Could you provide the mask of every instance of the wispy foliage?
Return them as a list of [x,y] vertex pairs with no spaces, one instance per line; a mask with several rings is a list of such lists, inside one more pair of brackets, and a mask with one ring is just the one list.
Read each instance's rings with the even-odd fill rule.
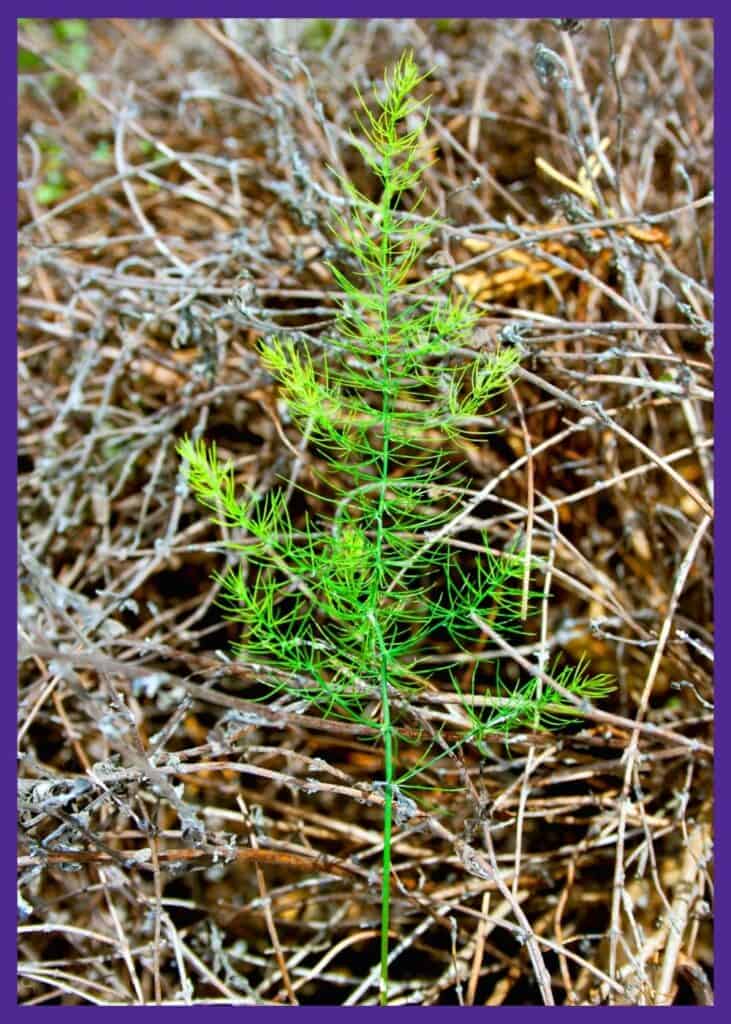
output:
[[[289,689],[324,713],[376,727],[384,750],[384,836],[381,942],[381,1001],[387,1001],[391,834],[397,776],[397,740],[409,699],[431,680],[424,656],[447,642],[460,651],[471,651],[479,641],[481,619],[502,631],[521,627],[521,582],[526,568],[520,551],[489,552],[466,567],[448,542],[435,543],[432,534],[447,522],[460,501],[451,487],[445,454],[454,440],[477,437],[487,429],[488,402],[506,389],[519,354],[512,347],[474,356],[467,364],[460,354],[476,320],[468,303],[446,296],[438,275],[416,292],[412,274],[439,221],[413,213],[421,204],[419,154],[429,112],[414,93],[423,78],[409,53],[393,67],[372,107],[361,101],[360,137],[354,142],[379,184],[373,200],[345,179],[340,182],[350,201],[348,212],[334,226],[350,257],[349,271],[330,267],[342,293],[334,330],[316,354],[285,338],[261,345],[262,362],[277,379],[293,419],[317,445],[328,466],[323,494],[331,514],[294,529],[283,490],[261,498],[237,493],[233,466],[222,464],[214,446],[185,439],[178,446],[198,501],[214,512],[216,522],[246,533],[245,562],[221,578],[225,613],[243,626],[238,652],[279,669],[271,689]],[[511,691],[497,684],[494,706],[473,701],[480,677],[475,672],[470,693],[457,687],[470,724],[463,741],[481,741],[491,732],[509,733],[516,726],[557,727],[573,713],[534,679]],[[563,670],[559,681],[573,693],[600,698],[610,687],[607,677],[591,677],[582,665]]]

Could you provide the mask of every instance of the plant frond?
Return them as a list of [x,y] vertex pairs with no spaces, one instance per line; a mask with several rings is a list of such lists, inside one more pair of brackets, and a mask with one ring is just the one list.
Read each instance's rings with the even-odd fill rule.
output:
[[[479,747],[496,734],[508,738],[517,728],[556,729],[579,717],[576,707],[536,677],[508,687],[501,679],[499,661],[491,669],[483,651],[474,654],[483,620],[502,634],[523,631],[525,577],[532,569],[515,545],[495,554],[484,535],[482,552],[468,553],[451,543],[446,527],[463,506],[458,450],[485,432],[490,402],[509,388],[520,353],[504,346],[491,353],[469,351],[478,315],[468,299],[445,296],[447,273],[419,279],[418,266],[440,222],[435,216],[414,215],[426,198],[422,177],[430,155],[423,152],[428,107],[414,92],[425,78],[408,52],[389,71],[370,105],[360,96],[359,137],[351,140],[376,179],[373,199],[336,174],[346,204],[332,219],[342,259],[326,264],[339,294],[333,323],[312,349],[287,337],[271,337],[258,347],[262,365],[274,377],[294,423],[307,432],[317,456],[310,468],[313,492],[298,483],[299,497],[317,502],[320,514],[292,522],[288,501],[291,487],[238,497],[234,464],[220,460],[215,445],[184,438],[177,446],[192,492],[220,525],[244,531],[227,545],[243,553],[241,564],[216,577],[225,616],[242,627],[234,653],[261,665],[268,694],[285,693],[331,717],[361,724],[384,749],[384,827],[381,938],[382,999],[387,985],[391,816],[411,807],[399,786],[414,790],[441,776],[434,766],[469,741]],[[441,728],[429,736],[414,699],[424,687],[435,687],[427,652],[448,650],[442,672],[460,696],[465,732],[449,739]],[[611,693],[613,681],[581,660],[574,666],[554,664],[554,679],[580,700],[599,700]],[[427,746],[415,768],[398,775],[399,743]],[[465,661],[473,660],[469,682],[462,682]]]

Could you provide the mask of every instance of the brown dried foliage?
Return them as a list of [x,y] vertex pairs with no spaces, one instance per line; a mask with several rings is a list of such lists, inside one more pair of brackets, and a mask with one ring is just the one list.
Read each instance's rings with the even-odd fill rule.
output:
[[[347,171],[368,188],[352,145],[354,82],[365,88],[408,46],[433,74],[427,205],[447,218],[432,258],[452,267],[457,285],[473,292],[482,311],[475,346],[501,339],[524,346],[522,369],[488,444],[466,450],[473,518],[503,541],[521,524],[550,584],[536,620],[538,639],[516,653],[532,665],[549,653],[590,654],[594,670],[614,673],[619,686],[605,721],[587,720],[559,735],[524,735],[436,767],[420,811],[403,823],[394,845],[392,1001],[423,1004],[704,1003],[711,1002],[712,450],[712,26],[710,21],[626,21],[560,26],[547,21],[178,22],[98,20],[88,25],[88,68],[71,70],[50,22],[21,25],[21,46],[45,62],[20,75],[19,477],[20,553],[20,1001],[29,1004],[236,1002],[372,1004],[376,999],[379,752],[357,726],[321,721],[289,698],[257,705],[264,667],[226,660],[232,633],[215,605],[216,532],[199,514],[181,481],[173,443],[185,432],[204,431],[237,466],[240,477],[264,492],[282,478],[310,486],[319,457],[291,427],[255,354],[255,341],[268,333],[295,332],[326,345],[334,290],[322,259],[339,257],[328,227],[338,190],[327,166]],[[448,726],[449,706],[424,704],[422,714]],[[39,186],[56,180],[63,193],[45,207]],[[508,679],[515,661],[485,638]],[[602,170],[592,154],[606,138]]]

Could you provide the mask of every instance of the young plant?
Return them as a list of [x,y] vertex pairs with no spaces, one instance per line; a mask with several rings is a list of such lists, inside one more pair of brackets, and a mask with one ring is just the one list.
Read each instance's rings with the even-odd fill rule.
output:
[[[329,267],[342,293],[334,331],[315,350],[279,338],[261,345],[263,363],[276,378],[293,419],[309,436],[325,464],[320,499],[330,511],[297,529],[290,518],[285,488],[262,497],[237,495],[233,466],[220,462],[214,445],[185,439],[177,446],[197,500],[215,513],[219,523],[246,533],[245,562],[220,579],[228,616],[244,626],[238,653],[277,668],[270,690],[292,692],[323,712],[376,729],[383,752],[383,840],[381,902],[380,1001],[388,1001],[391,847],[395,800],[413,770],[399,778],[397,767],[399,731],[410,712],[408,699],[432,683],[433,671],[424,657],[446,643],[468,652],[479,640],[481,620],[502,631],[520,625],[524,556],[513,547],[499,555],[488,550],[466,569],[442,530],[460,504],[450,483],[455,471],[449,443],[485,432],[484,405],[506,388],[518,355],[512,348],[475,356],[466,366],[457,360],[457,350],[472,334],[475,316],[465,301],[442,296],[439,277],[417,291],[411,275],[438,221],[414,214],[422,196],[409,201],[423,174],[418,158],[428,113],[413,92],[423,79],[408,53],[392,69],[372,110],[363,101],[358,148],[377,181],[377,198],[371,200],[345,179],[340,182],[349,200],[349,213],[337,219],[338,241],[348,256],[345,269]],[[466,711],[464,743],[523,725],[550,727],[571,717],[572,708],[532,679],[512,692],[499,688],[492,705],[473,701],[483,672],[477,660],[469,694],[447,670]],[[610,686],[606,677],[592,677],[581,667],[562,673],[562,684],[579,696],[602,696]]]

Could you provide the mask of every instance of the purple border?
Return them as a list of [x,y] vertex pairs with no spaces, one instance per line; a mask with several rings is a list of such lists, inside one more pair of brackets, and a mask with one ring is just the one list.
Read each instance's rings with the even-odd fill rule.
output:
[[[725,63],[728,18],[721,0],[703,3],[701,11],[690,10],[691,5],[673,0],[638,5],[616,0],[610,4],[563,4],[580,10],[550,10],[550,4],[529,2],[493,5],[475,0],[463,0],[447,12],[453,17],[544,17],[553,14],[599,17],[713,17],[715,22],[715,108],[717,123],[730,107],[731,86],[725,91],[731,71]],[[8,144],[17,120],[16,97],[15,19],[19,16],[54,17],[197,17],[205,14],[198,3],[150,4],[122,0],[103,12],[99,3],[77,2],[70,5],[39,2],[0,17],[7,29],[2,38],[0,110]],[[319,0],[306,6],[289,0],[271,0],[266,4],[224,4],[215,16],[276,17],[443,17],[446,3],[433,0],[357,3],[352,0]],[[6,393],[6,401],[0,401],[0,415],[7,424],[6,439],[17,435],[17,400],[11,340],[15,333],[16,271],[14,207],[9,198],[16,189],[15,166],[8,160],[0,161],[0,173],[7,179],[0,208],[5,268],[0,283],[7,296],[1,307],[7,325],[0,350],[8,371],[0,375],[0,386]],[[14,843],[6,841],[0,844],[2,863],[1,874],[6,911],[2,916],[0,971],[0,1004],[19,1014],[42,1012],[43,1008],[18,1008],[16,1001],[16,971],[15,896],[10,887],[15,871]],[[6,733],[0,756],[7,766],[1,772],[0,807],[4,807],[5,836],[10,836],[16,811],[15,802],[15,667],[13,663],[1,692],[9,713],[0,717],[0,726]],[[16,586],[11,558],[16,541],[15,491],[3,500],[5,570],[0,577],[3,614],[0,620],[7,639],[2,649],[7,654],[16,650],[16,636],[11,613],[16,607]],[[722,907],[729,906],[729,887],[723,872],[717,872],[715,962],[722,968],[728,960],[728,927]],[[716,578],[718,582],[715,617],[718,622],[725,621],[726,597],[724,583],[731,577],[731,542],[717,530]],[[731,848],[728,841],[729,821],[716,807],[717,865],[726,862],[723,853]],[[721,127],[716,133],[716,163],[718,171],[731,164],[729,135]],[[729,985],[723,970],[715,971],[715,1011],[729,1005]],[[723,438],[731,432],[731,404],[721,403],[717,410],[716,435]],[[338,1007],[300,1007],[298,1015],[306,1014],[312,1023],[343,1011]],[[731,357],[722,344],[718,352],[717,381],[731,378]],[[399,1013],[411,1017],[421,1010],[445,1020],[452,1007],[401,1007]],[[541,1007],[493,1007],[516,1018],[540,1012]],[[0,447],[1,458],[9,464],[2,478],[9,481],[16,469],[10,466],[13,450],[8,442]],[[722,629],[717,639],[717,657],[723,665],[729,647]],[[720,744],[716,765],[716,778],[722,781],[727,760]],[[720,684],[717,688],[719,721],[729,716]],[[552,1012],[570,1014],[596,1012],[595,1008],[554,1008]],[[723,191],[717,213],[719,228],[728,217]],[[727,494],[722,471],[717,473],[717,486],[722,502]],[[352,1008],[355,1015],[378,1014],[379,1008]],[[727,234],[717,231],[716,270],[720,270],[718,247]],[[169,1012],[178,1008],[141,1007],[142,1012]],[[675,1017],[699,1007],[670,1007]],[[188,1013],[208,1013],[208,1007],[188,1007]],[[622,1014],[643,1012],[643,1007],[625,1007]],[[481,1008],[453,1008],[462,1012],[480,1013]],[[262,1015],[269,1008],[241,1008]],[[79,1007],[53,1007],[69,1014]],[[726,314],[721,302],[719,320]]]

